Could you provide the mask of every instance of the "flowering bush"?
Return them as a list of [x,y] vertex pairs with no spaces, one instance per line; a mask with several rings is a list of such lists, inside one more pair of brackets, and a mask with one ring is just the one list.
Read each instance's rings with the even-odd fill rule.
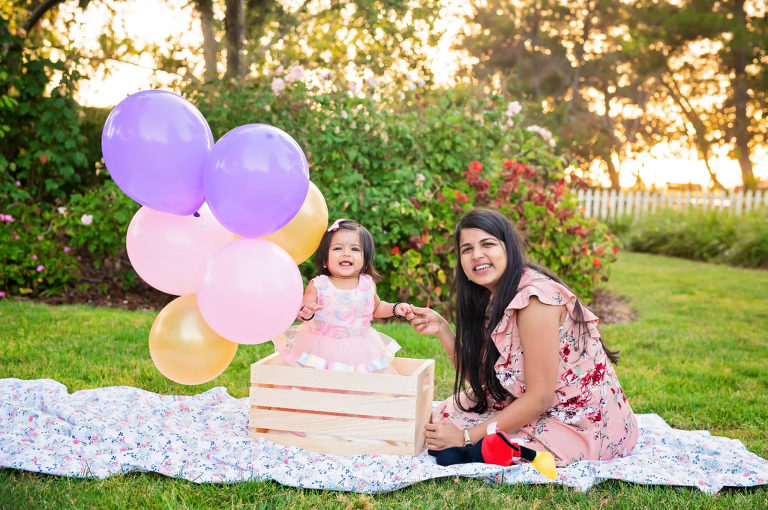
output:
[[94,265],[98,266],[103,259],[113,257],[124,247],[128,224],[140,206],[121,191],[110,179],[100,186],[81,194],[74,194],[63,211],[60,208],[62,229],[69,243],[75,249],[87,250],[93,257]]
[[[455,270],[457,256],[454,252],[452,233],[462,215],[473,207],[483,207],[497,210],[506,216],[516,226],[525,242],[531,259],[555,272],[584,300],[590,301],[596,282],[607,279],[607,266],[614,261],[618,251],[616,238],[610,234],[604,225],[584,216],[574,193],[568,190],[565,179],[555,165],[547,172],[520,161],[506,160],[498,169],[488,170],[478,161],[470,162],[462,180],[444,185],[434,193],[427,192],[423,198],[416,200],[430,203],[431,220],[422,227],[420,235],[411,237],[406,248],[392,249],[391,256],[395,271],[388,283],[397,291],[400,299],[414,299],[447,310],[448,298],[445,287]],[[542,142],[551,145],[545,137]]]
[[[392,301],[398,297],[421,304],[444,304],[455,261],[449,236],[460,215],[472,206],[496,207],[518,224],[527,240],[533,257],[557,272],[587,300],[596,278],[603,275],[613,247],[612,238],[599,239],[602,227],[580,217],[575,200],[562,183],[563,163],[556,153],[556,140],[548,130],[525,123],[522,104],[495,96],[478,99],[463,96],[461,91],[438,92],[424,97],[423,85],[414,74],[400,90],[387,94],[375,79],[368,79],[358,88],[307,75],[297,65],[268,75],[248,78],[235,84],[228,80],[191,85],[182,93],[201,110],[217,139],[236,126],[258,122],[274,125],[296,138],[307,156],[313,181],[323,193],[332,219],[343,217],[357,219],[370,230],[377,244],[375,264],[385,277],[379,286],[381,298]],[[71,194],[69,200],[38,205],[19,205],[1,213],[24,219],[31,230],[47,231],[56,244],[49,255],[62,254],[65,246],[83,255],[86,249],[97,265],[104,257],[113,257],[123,249],[128,222],[138,207],[110,181],[87,192]],[[6,293],[42,291],[32,284],[32,276],[2,277],[0,289]],[[2,244],[0,251],[17,250],[13,260],[26,261],[36,245],[29,238],[19,245]],[[314,266],[311,260],[301,266],[304,277],[313,276]],[[52,290],[73,278],[71,274],[51,281]],[[23,207],[33,211],[46,207],[51,210],[39,213],[20,214]],[[101,178],[100,162],[93,162],[97,177]],[[30,267],[37,273],[37,264],[18,271],[26,275]],[[74,271],[76,260],[66,267]]]
[[[344,217],[357,219],[370,230],[377,244],[376,265],[385,277],[379,288],[384,299],[393,299],[401,288],[399,277],[387,275],[393,267],[392,248],[405,249],[421,239],[422,228],[438,217],[453,225],[456,212],[431,200],[434,191],[461,178],[467,163],[480,156],[486,161],[500,160],[505,153],[519,154],[536,161],[548,158],[546,167],[561,167],[560,159],[551,153],[552,135],[543,130],[527,131],[520,116],[522,105],[494,96],[483,99],[466,99],[451,92],[425,99],[417,83],[387,99],[378,99],[375,80],[366,82],[368,88],[358,91],[338,86],[327,91],[303,81],[304,75],[294,67],[268,76],[251,78],[240,87],[233,87],[227,82],[214,82],[190,87],[184,94],[200,108],[217,138],[238,125],[254,122],[268,123],[283,129],[297,140],[307,154],[311,179],[324,194],[331,218]],[[468,204],[473,194],[466,185],[457,197]],[[315,271],[310,260],[301,267],[307,278]],[[440,280],[449,278],[444,267]],[[433,242],[427,235],[423,242]]]
[[[56,61],[37,55],[17,37],[0,30],[0,44],[4,48],[0,62],[0,202],[35,201],[50,201],[56,198],[62,199],[79,188],[89,170],[85,140],[80,129],[82,111],[72,96],[81,77],[77,70],[76,59]],[[53,76],[58,76],[58,85],[54,88],[49,87]]]
[[55,226],[57,222],[56,213],[44,210],[30,208],[15,216],[11,214],[0,214],[0,258],[4,262],[0,266],[0,288],[4,296],[32,294],[51,294],[61,291],[64,286],[72,280],[78,265],[74,252],[66,242],[60,230]]
[[[3,262],[0,268],[0,289],[5,296],[20,295],[46,295],[59,293],[67,286],[76,282],[80,263],[80,254],[88,253],[96,266],[115,256],[124,245],[126,230],[130,219],[139,206],[118,189],[111,180],[83,194],[74,194],[66,205],[58,205],[57,209],[19,204],[10,207],[13,213],[0,213],[0,258]],[[123,275],[128,282],[132,281],[132,269],[126,264]]]

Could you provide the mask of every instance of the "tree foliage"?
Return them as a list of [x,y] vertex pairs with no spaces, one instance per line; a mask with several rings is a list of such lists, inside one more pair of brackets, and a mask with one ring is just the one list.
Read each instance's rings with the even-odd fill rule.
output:
[[[0,199],[5,203],[24,201],[52,203],[54,199],[62,199],[82,185],[90,182],[87,171],[90,166],[84,147],[86,142],[80,131],[80,109],[72,96],[80,76],[71,62],[54,61],[30,49],[21,37],[11,34],[6,20],[0,17],[0,44],[3,50],[0,56],[0,156]],[[55,75],[56,83],[51,82]]]
[[[700,157],[705,161],[723,147],[730,148],[732,156],[740,161],[744,186],[753,187],[755,183],[749,155],[766,140],[766,48],[768,44],[764,4],[752,1],[650,1],[616,2],[600,0],[536,1],[513,2],[490,1],[479,10],[475,19],[482,29],[467,40],[467,49],[482,57],[478,70],[481,75],[495,77],[509,93],[541,104],[555,112],[552,128],[558,132],[577,163],[585,170],[597,159],[602,160],[615,188],[619,187],[617,162],[643,152],[659,142],[681,141],[698,150]],[[709,169],[714,185],[718,185],[713,170]]]
[[750,155],[758,145],[765,145],[768,126],[766,115],[766,88],[768,84],[768,30],[765,4],[760,2],[690,0],[679,4],[656,5],[645,1],[639,2],[633,14],[637,22],[632,35],[645,43],[634,46],[632,55],[637,58],[642,70],[655,79],[657,101],[679,113],[681,121],[671,125],[671,129],[653,133],[656,139],[668,139],[682,136],[691,140],[703,159],[709,158],[717,147],[728,147],[731,156],[739,161],[743,185],[748,189],[756,186]]
[[427,40],[438,4],[436,0],[420,2],[404,2],[392,0],[360,0],[353,2],[330,1],[326,2],[308,1],[292,7],[275,0],[226,0],[223,10],[224,16],[219,24],[214,16],[214,3],[210,0],[195,0],[195,6],[200,17],[205,38],[206,60],[206,75],[208,79],[218,76],[218,67],[211,55],[214,48],[226,48],[226,77],[242,77],[256,71],[297,64],[313,69],[331,70],[342,77],[347,73],[381,76],[399,68],[402,74],[404,69],[416,68],[424,62],[423,46]]

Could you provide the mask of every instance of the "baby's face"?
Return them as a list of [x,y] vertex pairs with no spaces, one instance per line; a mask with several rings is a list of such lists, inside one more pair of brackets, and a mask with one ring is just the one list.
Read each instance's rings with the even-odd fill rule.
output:
[[358,232],[346,229],[340,229],[333,234],[329,250],[328,263],[328,269],[332,276],[343,278],[348,278],[357,277],[360,273],[363,267],[364,259],[364,254],[360,241]]

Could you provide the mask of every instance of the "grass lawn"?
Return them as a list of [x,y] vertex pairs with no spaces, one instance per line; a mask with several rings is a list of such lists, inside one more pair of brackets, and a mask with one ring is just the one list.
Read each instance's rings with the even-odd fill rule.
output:
[[[726,267],[649,255],[622,253],[606,288],[625,297],[640,314],[635,323],[601,327],[608,347],[623,351],[618,373],[633,409],[639,413],[659,413],[673,428],[700,429],[741,440],[752,452],[768,459],[768,272]],[[290,488],[271,482],[253,482],[230,485],[198,484],[154,474],[128,474],[103,480],[63,478],[2,468],[0,472],[0,508],[266,508],[287,506],[293,508],[335,507],[342,508],[553,508],[702,508],[741,509],[768,508],[768,487],[726,490],[713,497],[691,488],[644,486],[614,481],[604,482],[585,493],[558,486],[498,486],[467,478],[426,481],[396,492],[372,496]],[[233,397],[247,397],[249,364],[272,351],[271,345],[241,346],[230,368],[212,383],[185,387],[168,381],[154,368],[147,347],[147,335],[156,313],[100,309],[77,306],[55,307],[7,300],[0,302],[0,378],[52,378],[66,385],[70,391],[116,385],[130,385],[165,394],[197,394],[215,386],[225,386]],[[403,344],[400,356],[436,359],[436,399],[449,396],[452,385],[452,373],[436,339],[414,334],[407,325],[395,324],[380,327]]]

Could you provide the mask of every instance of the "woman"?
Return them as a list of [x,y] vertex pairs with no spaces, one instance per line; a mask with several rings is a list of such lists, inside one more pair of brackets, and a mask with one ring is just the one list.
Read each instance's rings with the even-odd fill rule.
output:
[[459,222],[454,237],[456,252],[460,259],[455,278],[456,331],[454,335],[447,320],[431,309],[413,307],[406,315],[417,332],[437,335],[456,368],[455,395],[438,406],[425,430],[427,449],[436,450],[476,443],[491,430],[500,429],[535,450],[552,452],[559,467],[582,459],[605,460],[628,455],[637,441],[637,422],[618,381],[612,365],[618,358],[604,347],[597,329],[598,320],[557,277],[528,262],[519,235],[503,215],[487,210],[472,210]]

